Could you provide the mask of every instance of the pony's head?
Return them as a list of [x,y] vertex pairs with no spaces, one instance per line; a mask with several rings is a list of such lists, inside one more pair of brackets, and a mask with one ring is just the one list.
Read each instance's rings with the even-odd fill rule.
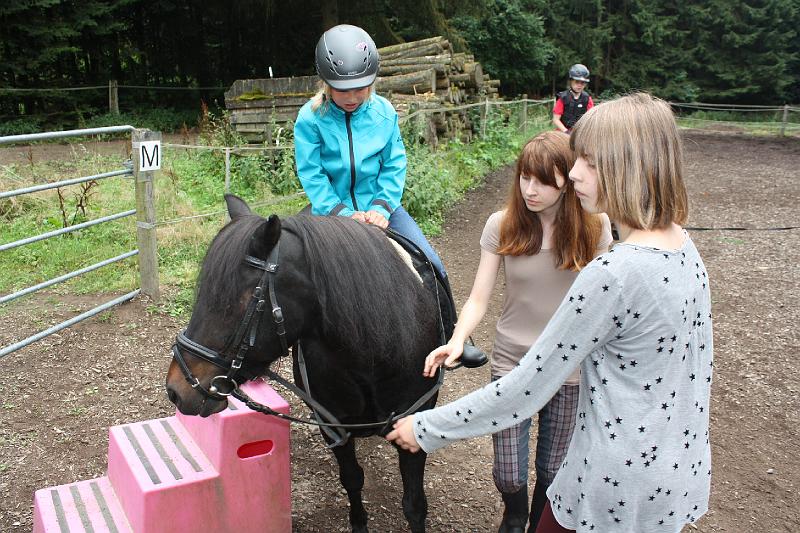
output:
[[[284,321],[281,315],[303,316],[296,308],[306,295],[313,300],[308,277],[295,268],[271,268],[280,265],[280,259],[273,254],[281,237],[281,221],[275,214],[266,219],[252,213],[246,203],[234,195],[225,195],[231,221],[213,239],[202,265],[193,313],[186,331],[180,335],[173,349],[173,360],[168,371],[166,385],[169,398],[182,413],[205,416],[221,411],[227,406],[227,396],[235,385],[260,375],[272,361],[286,354],[287,338],[295,339],[303,321],[297,318],[292,322]],[[279,252],[286,257],[296,255],[296,239],[281,240]],[[273,307],[278,300],[283,308],[276,312]]]

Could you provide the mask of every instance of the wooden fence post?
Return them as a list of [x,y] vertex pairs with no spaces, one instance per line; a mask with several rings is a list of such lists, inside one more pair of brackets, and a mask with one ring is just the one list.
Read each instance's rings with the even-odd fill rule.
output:
[[109,113],[118,115],[120,114],[119,110],[118,87],[118,82],[115,80],[109,80]]
[[225,186],[224,190],[226,194],[230,192],[231,165],[230,154],[231,156],[231,151],[230,147],[225,147]]
[[480,128],[480,135],[483,139],[486,135],[486,129],[488,117],[489,109],[489,99],[487,95],[484,104],[481,108],[480,121],[481,121]]
[[527,93],[520,96],[522,100],[519,119],[519,129],[524,132],[527,127]]
[[783,136],[785,135],[785,130],[788,119],[788,114],[789,108],[788,104],[783,105],[783,110],[781,126],[780,135]]
[[[141,143],[145,141],[161,141],[162,133],[143,129],[135,129],[132,135],[133,165],[133,171],[135,186],[138,256],[141,292],[156,301],[159,296],[158,261],[156,237],[156,216],[154,186],[155,171],[142,171],[142,152]],[[157,158],[160,162],[162,153],[156,153]]]

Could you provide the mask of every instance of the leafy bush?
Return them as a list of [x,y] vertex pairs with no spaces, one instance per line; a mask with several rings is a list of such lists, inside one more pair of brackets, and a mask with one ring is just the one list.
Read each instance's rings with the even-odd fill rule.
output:
[[296,172],[294,155],[294,151],[290,149],[286,149],[278,152],[274,163],[267,168],[266,176],[266,180],[269,185],[272,192],[279,195],[287,195],[298,191],[302,189],[301,185]]
[[[479,184],[484,175],[515,159],[524,142],[547,127],[547,113],[540,116],[535,109],[529,110],[530,119],[526,128],[521,130],[518,123],[518,109],[508,106],[492,106],[487,121],[485,138],[475,137],[471,143],[455,140],[442,144],[435,150],[420,141],[421,137],[419,133],[420,123],[404,124],[403,131],[408,156],[408,173],[402,202],[404,206],[415,219],[425,233],[434,234],[440,232],[444,213],[469,189]],[[470,118],[477,124],[479,119],[477,115]]]
[[43,128],[41,119],[36,117],[29,117],[0,122],[0,136],[17,135],[35,133],[42,131]]
[[79,128],[85,128],[104,127],[122,125],[130,125],[140,128],[145,128],[162,132],[174,132],[179,131],[184,127],[192,128],[197,125],[199,114],[197,110],[182,110],[158,108],[152,108],[137,112],[130,112],[118,114],[107,113],[79,119]]

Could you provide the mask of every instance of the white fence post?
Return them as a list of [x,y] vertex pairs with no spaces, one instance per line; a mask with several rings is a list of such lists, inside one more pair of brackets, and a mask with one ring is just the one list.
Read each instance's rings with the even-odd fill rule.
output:
[[785,130],[788,119],[788,114],[789,108],[788,104],[784,104],[783,109],[782,120],[781,124],[780,135],[783,136],[785,135]]
[[[142,170],[142,167],[151,169],[154,157],[159,168],[162,154],[160,144],[162,133],[143,129],[135,129],[132,135],[132,141],[136,205],[138,255],[141,289],[142,293],[157,301],[159,294],[158,263],[156,236],[156,215],[154,187],[155,170]],[[158,141],[154,152],[147,153],[141,144],[148,141]]]

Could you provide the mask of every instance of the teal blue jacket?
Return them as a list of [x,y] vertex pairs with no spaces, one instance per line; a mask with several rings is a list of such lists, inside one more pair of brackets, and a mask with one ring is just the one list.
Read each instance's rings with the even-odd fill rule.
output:
[[[330,101],[313,112],[310,101],[302,107],[294,125],[295,154],[298,176],[312,206],[312,213],[316,215],[331,215],[350,216],[356,211],[376,210],[388,219],[400,203],[405,183],[407,164],[405,149],[400,132],[397,114],[389,101],[378,95],[373,95],[352,113],[347,113]],[[327,108],[322,114],[318,111]]]

